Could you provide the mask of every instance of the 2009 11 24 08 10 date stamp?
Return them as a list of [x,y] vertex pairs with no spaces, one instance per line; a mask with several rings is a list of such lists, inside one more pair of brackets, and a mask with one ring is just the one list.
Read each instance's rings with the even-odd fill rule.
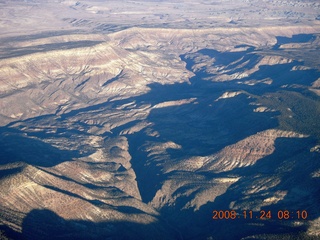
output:
[[243,211],[235,210],[213,210],[212,213],[213,214],[212,219],[215,220],[226,220],[231,219],[229,220],[244,219],[267,219],[288,220],[307,220],[308,216],[308,212],[305,210],[295,210],[297,211],[281,210],[276,211],[268,210],[263,210],[256,212],[255,212],[251,210],[241,210]]

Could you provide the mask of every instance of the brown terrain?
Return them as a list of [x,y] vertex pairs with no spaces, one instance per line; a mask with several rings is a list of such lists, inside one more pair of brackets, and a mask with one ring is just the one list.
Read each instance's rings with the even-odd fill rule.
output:
[[[58,1],[0,1],[0,239],[318,239],[320,235],[320,121],[320,3],[316,1],[205,1],[198,3],[190,1]],[[235,210],[238,214],[236,220],[212,219],[214,210]],[[276,213],[283,210],[290,211],[290,219],[280,220]],[[272,211],[272,218],[260,219],[261,210]],[[252,219],[244,219],[243,212],[252,210],[255,214]],[[308,211],[308,217],[298,217],[296,211]]]

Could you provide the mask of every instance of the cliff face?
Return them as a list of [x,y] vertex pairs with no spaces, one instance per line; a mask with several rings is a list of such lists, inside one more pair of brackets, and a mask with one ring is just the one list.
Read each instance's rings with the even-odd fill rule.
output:
[[[306,236],[316,236],[319,216],[318,202],[319,182],[319,96],[313,93],[319,90],[319,62],[311,57],[318,54],[319,28],[316,26],[219,28],[194,30],[133,28],[110,34],[68,34],[18,42],[16,49],[2,49],[4,56],[0,61],[0,160],[0,192],[1,224],[13,230],[20,237],[46,239],[55,236],[63,238],[104,239],[108,237],[119,239],[133,238],[160,239],[208,238],[226,236],[231,239],[267,236],[271,238],[276,233]],[[238,210],[239,221],[235,220],[227,232],[225,220],[213,221],[212,210]],[[247,223],[240,214],[245,211],[273,210],[273,218],[268,220],[250,219]],[[299,219],[294,215],[285,223],[276,218],[277,211],[286,209],[295,212],[302,209],[308,212],[308,219]],[[53,234],[52,228],[58,228]]]

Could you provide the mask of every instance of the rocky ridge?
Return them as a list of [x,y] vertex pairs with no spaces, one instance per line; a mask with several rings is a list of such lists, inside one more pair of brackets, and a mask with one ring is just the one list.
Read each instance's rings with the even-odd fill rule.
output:
[[[283,209],[287,206],[307,210],[310,214],[308,221],[299,220],[284,222],[260,220],[257,234],[267,234],[271,228],[285,232],[317,235],[318,214],[319,153],[315,150],[319,140],[317,121],[319,100],[308,88],[316,89],[319,76],[319,67],[302,61],[312,48],[316,52],[318,25],[311,27],[220,28],[195,30],[134,28],[106,35],[70,35],[37,40],[27,46],[23,40],[18,47],[35,47],[35,52],[0,59],[1,98],[0,107],[1,118],[0,155],[2,159],[0,189],[1,223],[13,230],[22,237],[50,236],[50,228],[60,226],[61,239],[72,236],[97,239],[109,236],[120,239],[129,236],[146,239],[152,235],[156,239],[210,238],[215,235],[224,236],[224,222],[212,222],[212,209],[231,209],[240,210]],[[308,51],[302,52],[299,46],[277,52],[276,47],[283,46],[276,37],[281,36],[289,40],[302,33],[313,35],[315,39],[301,43],[308,47]],[[39,46],[58,42],[65,43],[70,40],[93,42],[91,46],[76,47],[60,50],[42,51]],[[230,239],[238,239],[237,231],[244,226],[240,220],[228,229]],[[252,220],[240,237],[250,237]],[[121,237],[116,234],[121,229],[126,229]],[[301,125],[302,121],[315,123]],[[37,219],[44,220],[41,225]]]
[[[148,91],[147,85],[153,83],[169,84],[187,82],[193,74],[185,70],[185,63],[178,57],[185,52],[193,52],[203,48],[213,48],[226,51],[232,46],[243,43],[253,46],[260,46],[264,44],[274,44],[275,36],[280,35],[288,36],[292,34],[315,32],[315,27],[289,27],[277,28],[268,27],[260,29],[248,28],[223,30],[225,37],[215,35],[223,29],[194,30],[144,29],[135,28],[108,35],[109,41],[90,47],[78,48],[66,50],[56,50],[40,53],[35,53],[18,57],[0,60],[1,96],[5,96],[5,100],[1,102],[1,119],[2,124],[46,114],[61,114],[79,108],[108,101],[112,99],[123,99],[143,94]],[[286,60],[278,56],[266,56],[251,70],[230,75],[220,74],[214,81],[225,80],[240,79],[257,71],[260,65],[288,63],[293,60]],[[200,44],[194,45],[194,38],[201,38],[207,41]],[[239,33],[243,42],[233,42]],[[92,35],[92,38],[101,40],[101,36]],[[212,73],[211,68],[207,68],[208,73]],[[64,41],[66,36],[58,39]],[[82,35],[78,36],[81,41]]]

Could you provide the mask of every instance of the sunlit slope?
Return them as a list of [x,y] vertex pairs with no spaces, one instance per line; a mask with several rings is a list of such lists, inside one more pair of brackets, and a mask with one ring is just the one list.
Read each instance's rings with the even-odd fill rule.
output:
[[[32,51],[19,49],[17,57],[16,50],[6,49],[4,56],[9,55],[0,61],[0,75],[1,85],[0,94],[4,100],[0,104],[0,121],[2,125],[16,120],[48,114],[58,114],[104,102],[113,99],[122,99],[140,95],[149,91],[148,85],[152,83],[168,84],[188,82],[193,73],[185,69],[186,63],[180,59],[180,55],[189,52],[193,52],[205,48],[209,48],[224,51],[239,51],[235,46],[245,44],[256,47],[273,46],[276,42],[276,36],[290,36],[294,34],[316,32],[318,28],[303,26],[295,27],[238,28],[198,30],[146,29],[132,29],[108,35],[107,37],[96,35],[73,35],[42,39],[40,45],[39,40],[27,41],[32,47]],[[250,69],[243,69],[233,74],[224,74],[220,71],[215,79],[220,81],[242,78],[257,71],[260,65],[276,64],[291,61],[290,56],[286,56],[263,53],[267,55]],[[51,51],[45,50],[47,45],[53,46]],[[307,52],[301,57],[308,56]],[[215,71],[208,68],[210,72]],[[103,41],[103,37],[108,39]],[[313,41],[313,46],[317,45]],[[312,47],[309,42],[308,47]],[[200,67],[198,63],[195,67]]]
[[[133,28],[107,35],[68,35],[31,41],[27,47],[26,42],[20,41],[22,51],[7,50],[6,56],[0,60],[1,97],[0,160],[0,186],[1,228],[9,237],[46,239],[55,236],[62,238],[103,239],[108,238],[125,239],[129,236],[135,239],[190,239],[224,238],[233,239],[264,237],[268,239],[293,237],[317,238],[319,222],[319,115],[319,29],[315,27],[218,28],[198,30]],[[212,211],[233,209],[238,212],[268,210],[274,213],[271,219],[244,219],[242,214],[235,220],[212,220]],[[309,212],[306,219],[294,217],[280,221],[276,212],[287,209],[294,213],[299,210]],[[46,44],[51,47],[47,51],[42,48]]]

